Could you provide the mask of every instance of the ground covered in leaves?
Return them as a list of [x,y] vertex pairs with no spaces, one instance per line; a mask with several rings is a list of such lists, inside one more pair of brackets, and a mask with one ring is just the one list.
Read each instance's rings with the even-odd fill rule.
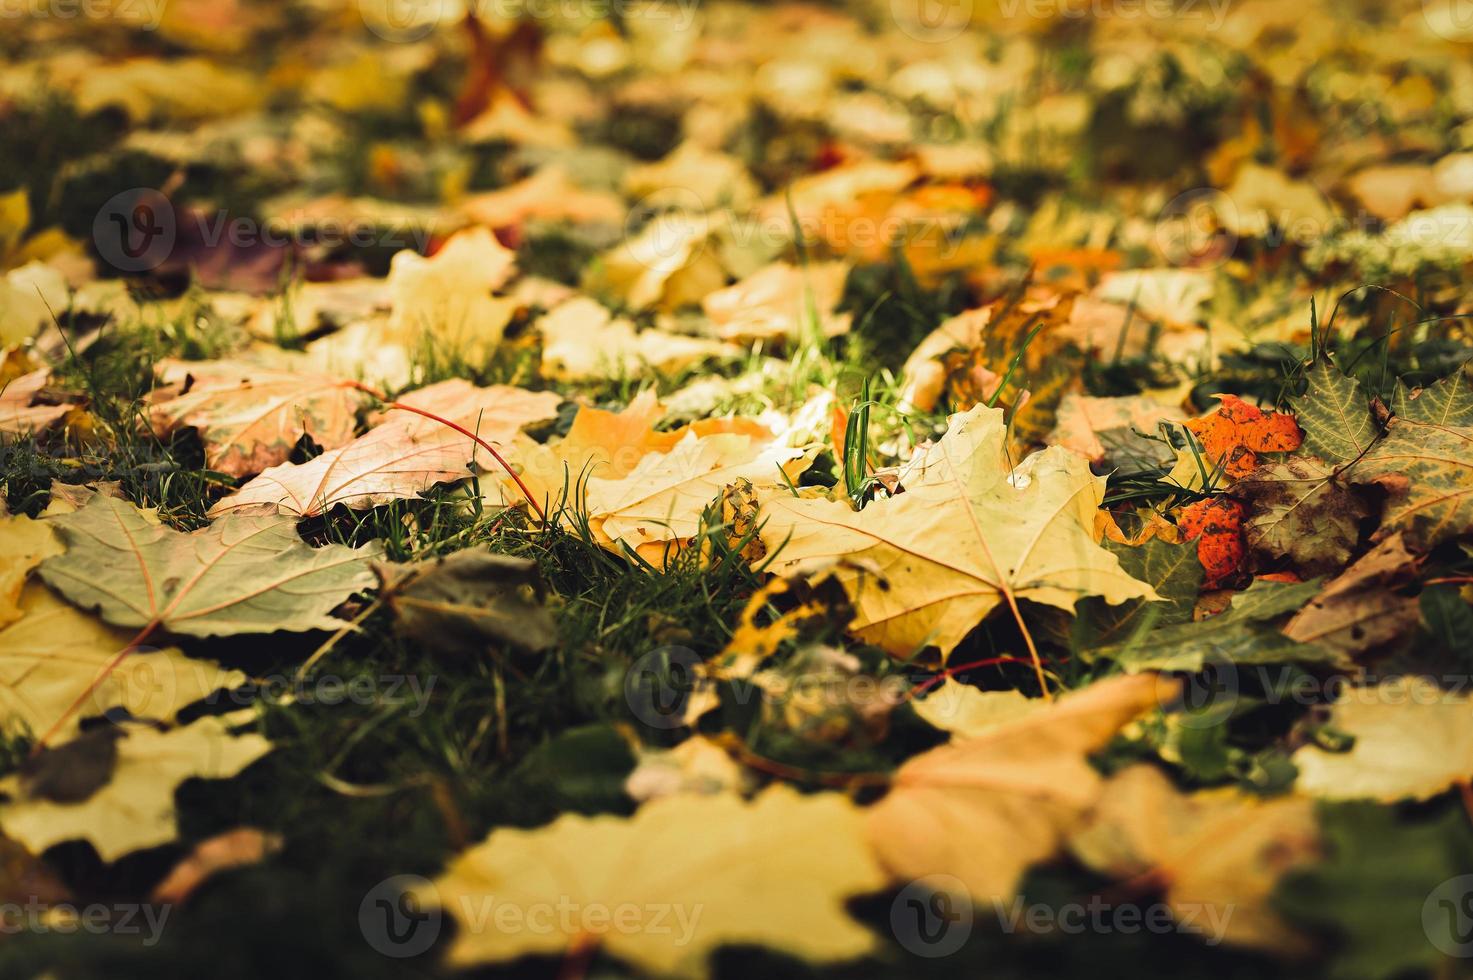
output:
[[1457,2],[972,4],[464,3],[44,0],[0,13],[0,970],[7,976],[1039,976],[1453,978],[1473,967],[1473,398],[1467,284],[1473,253],[1473,35]]

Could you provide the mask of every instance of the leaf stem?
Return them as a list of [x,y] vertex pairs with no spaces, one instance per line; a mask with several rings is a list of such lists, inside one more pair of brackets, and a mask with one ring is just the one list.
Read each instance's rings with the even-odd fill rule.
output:
[[531,508],[535,511],[543,525],[547,524],[547,515],[520,477],[493,445],[465,427],[434,413],[388,398],[386,394],[360,382],[344,381],[345,385],[368,394],[381,402],[388,410],[401,410],[424,417],[448,427],[459,433],[468,437],[489,452],[506,473],[515,483]]
[[156,618],[145,625],[102,669],[89,685],[79,695],[64,712],[37,741],[30,752],[32,757],[39,755],[46,747],[47,742],[54,737],[66,722],[75,715],[95,692],[132,652],[160,626],[160,621]]

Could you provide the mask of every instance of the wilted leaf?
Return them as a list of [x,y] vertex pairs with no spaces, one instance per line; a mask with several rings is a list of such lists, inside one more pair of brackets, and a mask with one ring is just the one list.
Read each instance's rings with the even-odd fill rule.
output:
[[0,433],[22,435],[42,431],[71,411],[71,405],[32,405],[33,400],[45,385],[50,375],[49,370],[43,368],[9,380],[0,390]]
[[1196,543],[1196,552],[1205,576],[1203,584],[1208,588],[1215,588],[1238,573],[1244,559],[1244,546],[1242,530],[1243,506],[1224,494],[1199,500],[1181,508],[1177,519],[1185,541]]
[[1284,634],[1301,642],[1324,644],[1354,656],[1390,641],[1414,628],[1419,618],[1417,599],[1395,591],[1407,585],[1416,570],[1417,562],[1407,549],[1401,535],[1397,534],[1383,541],[1333,580],[1284,626]]
[[[708,975],[707,958],[718,946],[758,943],[814,963],[854,958],[874,948],[874,936],[844,913],[845,899],[879,889],[885,882],[864,840],[861,811],[837,793],[806,796],[776,785],[749,803],[732,794],[666,797],[643,805],[632,818],[566,816],[535,830],[497,829],[486,841],[457,857],[433,885],[416,896],[424,903],[441,906],[462,920],[448,959],[455,966],[509,961],[528,954],[560,954],[592,943],[641,970],[656,974],[698,977]],[[574,907],[578,914],[550,917],[550,928],[506,930],[492,919],[470,920],[467,913],[489,904],[524,909]],[[590,917],[584,911],[632,909],[644,916],[661,915],[659,924],[642,918],[642,928],[617,927],[614,916]]]
[[338,628],[343,623],[328,614],[356,591],[374,584],[368,562],[378,554],[378,546],[309,548],[296,534],[294,521],[276,517],[226,516],[202,531],[186,534],[149,522],[128,502],[100,495],[79,511],[50,519],[68,547],[65,554],[49,558],[40,566],[40,577],[76,605],[95,610],[110,624],[138,629],[154,624],[172,633],[201,636]]
[[[399,410],[355,441],[300,464],[288,463],[269,469],[211,508],[211,517],[268,508],[303,518],[320,514],[339,504],[361,510],[397,499],[414,498],[439,483],[463,480],[478,471],[500,468],[475,441],[438,421]],[[561,399],[551,392],[532,392],[508,386],[477,387],[457,378],[405,395],[400,402],[440,415],[495,445],[508,446],[523,426],[554,417]]]
[[942,873],[959,877],[975,902],[1008,901],[1028,867],[1052,857],[1101,793],[1105,783],[1087,761],[1087,755],[1104,747],[1122,727],[1139,715],[1171,699],[1174,686],[1152,674],[1102,680],[1046,708],[913,757],[896,772],[889,793],[869,810],[868,836],[880,860],[895,880],[911,880]]
[[1054,446],[1010,469],[1004,451],[1005,432],[1001,411],[980,407],[952,417],[947,434],[935,446],[919,451],[901,478],[906,492],[873,503],[856,513],[840,502],[774,496],[762,509],[764,543],[776,557],[770,569],[784,575],[804,573],[842,555],[878,568],[889,584],[864,575],[857,564],[836,571],[859,612],[851,628],[863,639],[904,657],[931,643],[944,655],[1009,595],[1072,611],[1078,599],[1096,594],[1113,603],[1154,596],[1149,586],[1124,573],[1117,558],[1095,543],[1094,514],[1103,496],[1104,479],[1093,476],[1082,456]]
[[168,843],[177,836],[173,794],[180,783],[192,777],[218,779],[231,777],[271,750],[271,743],[258,734],[232,735],[225,717],[204,717],[184,727],[161,732],[147,726],[131,726],[117,744],[117,759],[110,781],[82,802],[70,804],[26,797],[17,776],[8,777],[0,785],[11,797],[11,802],[0,804],[0,829],[35,852],[69,840],[87,840],[105,861],[111,862],[133,851]]
[[1442,793],[1457,783],[1473,780],[1473,702],[1461,694],[1447,691],[1425,677],[1393,678],[1373,687],[1345,687],[1329,721],[1335,731],[1354,737],[1354,744],[1345,752],[1330,752],[1311,744],[1296,751],[1292,759],[1300,772],[1296,787],[1300,792],[1330,800],[1372,799],[1391,803],[1405,799],[1424,800]]
[[1378,538],[1402,531],[1414,547],[1427,549],[1465,532],[1473,522],[1473,427],[1446,426],[1394,418],[1383,435],[1347,473],[1352,483],[1374,483],[1389,493]]
[[1473,426],[1473,388],[1465,367],[1425,388],[1409,390],[1401,381],[1397,382],[1392,401],[1392,413],[1397,417],[1437,425],[1460,426]]
[[399,632],[425,647],[469,655],[484,655],[489,647],[508,645],[535,652],[548,649],[558,640],[556,621],[543,602],[543,586],[534,561],[473,548],[403,568],[383,568],[387,581],[383,593],[396,618]]
[[1247,475],[1259,466],[1258,453],[1287,452],[1299,448],[1301,434],[1293,416],[1275,412],[1266,412],[1232,395],[1221,395],[1221,406],[1209,416],[1187,420],[1184,424],[1200,442],[1210,468],[1222,467],[1224,474],[1233,480]]
[[1311,457],[1296,455],[1284,461],[1264,465],[1234,484],[1228,494],[1244,507],[1243,533],[1251,568],[1257,572],[1277,570],[1286,560],[1289,568],[1308,577],[1342,569],[1360,540],[1361,524],[1370,514],[1369,506],[1324,463]]
[[162,435],[181,427],[197,428],[204,443],[208,467],[235,476],[249,475],[285,462],[304,434],[324,449],[337,448],[352,438],[356,411],[366,398],[340,378],[312,372],[303,365],[275,368],[234,361],[195,362],[169,361],[157,367],[162,381],[188,387],[179,394],[149,406],[154,429]]
[[1118,879],[1136,879],[1148,875],[1162,883],[1166,902],[1186,931],[1229,943],[1286,952],[1304,952],[1310,947],[1306,939],[1289,928],[1273,910],[1269,901],[1281,875],[1314,861],[1319,854],[1317,826],[1312,803],[1302,799],[1263,800],[1232,790],[1202,792],[1189,795],[1179,792],[1159,769],[1142,765],[1123,770],[1111,779],[1086,825],[1070,837],[1070,850],[1089,867]]

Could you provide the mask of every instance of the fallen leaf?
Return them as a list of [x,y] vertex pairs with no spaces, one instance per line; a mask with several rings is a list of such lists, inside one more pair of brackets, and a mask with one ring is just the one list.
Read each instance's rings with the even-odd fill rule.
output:
[[504,284],[514,272],[515,253],[503,247],[485,227],[476,227],[454,234],[434,256],[427,258],[408,250],[398,252],[393,258],[387,282],[392,303],[390,330],[405,341],[428,335],[435,346],[454,349],[475,360],[484,360],[498,345],[516,304],[492,296],[492,291]]
[[1184,931],[1233,944],[1288,953],[1308,951],[1309,941],[1286,924],[1270,904],[1275,886],[1285,873],[1313,862],[1319,857],[1318,830],[1313,806],[1308,800],[1289,798],[1263,800],[1232,789],[1183,794],[1159,769],[1136,764],[1112,776],[1086,825],[1070,836],[1069,848],[1086,866],[1117,879],[1149,878],[1160,883],[1167,903]]
[[1182,508],[1178,513],[1178,523],[1185,541],[1196,542],[1198,559],[1205,573],[1204,588],[1214,588],[1238,573],[1244,558],[1244,546],[1242,528],[1244,513],[1242,505],[1228,496],[1218,495],[1199,500]]
[[[287,463],[266,470],[235,493],[218,501],[208,512],[213,517],[266,508],[304,518],[321,514],[339,504],[361,510],[399,499],[412,499],[437,484],[464,480],[476,472],[501,469],[475,441],[438,421],[398,410],[354,441],[300,464]],[[478,434],[483,440],[507,448],[523,426],[556,416],[559,395],[504,386],[479,387],[455,378],[403,396],[398,401],[434,413]]]
[[735,432],[700,435],[692,428],[669,451],[646,454],[624,478],[588,477],[583,486],[582,503],[590,529],[599,543],[619,555],[630,549],[657,567],[695,538],[702,514],[727,486],[744,479],[759,488],[778,488],[795,480],[807,464],[808,453],[773,440]]
[[11,797],[10,802],[0,803],[0,830],[36,853],[68,840],[89,841],[104,861],[110,863],[131,852],[171,842],[178,836],[173,797],[178,784],[192,777],[219,779],[232,777],[271,750],[271,743],[258,734],[233,735],[225,717],[211,716],[163,733],[146,726],[130,726],[117,745],[117,759],[110,781],[82,802],[64,803],[25,797],[19,776],[8,776],[0,785]]
[[423,648],[444,650],[462,655],[483,656],[489,648],[505,645],[535,652],[546,650],[557,643],[557,623],[544,603],[544,587],[534,561],[477,549],[468,549],[410,566],[378,566],[385,581],[381,594],[395,615],[397,631]]
[[1245,591],[1233,596],[1230,609],[1206,620],[1166,625],[1117,645],[1090,650],[1089,657],[1113,660],[1128,671],[1199,671],[1209,665],[1284,663],[1292,662],[1346,664],[1348,659],[1331,647],[1297,642],[1271,624],[1276,620],[1303,607],[1318,590],[1318,582],[1288,584],[1257,580]]
[[[631,817],[563,815],[551,824],[534,830],[499,828],[483,843],[458,856],[433,884],[411,893],[427,906],[441,906],[461,921],[446,961],[456,967],[508,961],[530,954],[558,955],[593,944],[640,970],[659,975],[706,977],[710,953],[724,945],[759,944],[815,964],[850,959],[874,949],[874,936],[848,916],[842,905],[849,897],[880,889],[885,881],[865,842],[863,813],[841,794],[802,795],[784,786],[772,786],[750,803],[733,794],[677,795],[648,802]],[[546,916],[547,927],[509,929],[492,919],[473,920],[468,913],[499,908]],[[652,928],[648,917],[658,913],[669,928]]]
[[1308,577],[1331,573],[1344,567],[1361,539],[1361,523],[1370,516],[1370,507],[1329,466],[1313,457],[1297,455],[1283,461],[1261,466],[1235,483],[1227,493],[1244,508],[1242,527],[1250,569],[1257,572],[1277,570],[1287,561],[1287,567]]
[[1197,547],[1190,542],[1174,543],[1158,537],[1152,537],[1136,546],[1110,540],[1103,542],[1103,546],[1118,557],[1124,573],[1150,585],[1157,600],[1133,599],[1113,606],[1093,597],[1082,601],[1077,608],[1075,639],[1081,636],[1086,647],[1098,647],[1126,641],[1147,622],[1162,626],[1190,621],[1203,581],[1203,571],[1197,557]]
[[1337,801],[1367,799],[1390,803],[1406,799],[1425,800],[1443,793],[1457,783],[1473,780],[1473,704],[1463,695],[1442,689],[1432,679],[1412,676],[1393,678],[1373,687],[1345,687],[1331,712],[1329,724],[1338,732],[1354,737],[1354,744],[1345,752],[1330,752],[1311,744],[1295,752],[1291,759],[1300,772],[1295,789],[1311,796]]
[[[1118,455],[1123,447],[1143,450],[1152,445],[1135,433],[1155,434],[1161,421],[1178,422],[1184,417],[1179,409],[1164,406],[1153,398],[1145,396],[1101,398],[1069,393],[1061,401],[1057,412],[1055,428],[1046,440],[1049,444],[1060,445],[1080,453],[1094,463],[1102,462],[1111,451]],[[1165,447],[1157,442],[1156,459]]]
[[[40,583],[30,583],[20,595],[20,618],[0,631],[0,700],[6,726],[14,730],[19,726],[38,737],[60,718],[67,718],[58,736],[75,734],[81,721],[121,707],[134,717],[172,721],[179,710],[218,690],[241,687],[248,679],[242,671],[226,669],[214,661],[187,657],[174,646],[161,650],[137,649],[110,670],[109,665],[129,647],[132,631],[108,625],[56,597]],[[81,711],[68,715],[69,708],[91,688],[89,700]],[[92,685],[105,675],[106,679],[93,690]]]
[[776,261],[729,287],[708,294],[702,301],[702,307],[720,339],[748,344],[754,341],[804,341],[810,334],[830,338],[849,332],[850,314],[836,314],[832,311],[839,303],[849,267],[843,262],[811,263],[800,267]]
[[943,873],[960,878],[976,904],[1010,900],[1027,868],[1053,857],[1102,792],[1105,783],[1086,758],[1104,747],[1127,722],[1169,700],[1172,684],[1152,675],[1105,679],[1022,717],[912,757],[894,775],[889,793],[869,810],[868,833],[874,851],[894,881],[908,881]]
[[1258,453],[1291,451],[1298,448],[1301,442],[1301,434],[1294,416],[1275,412],[1265,412],[1233,395],[1222,395],[1220,407],[1210,415],[1185,421],[1184,425],[1200,440],[1204,454],[1213,468],[1221,466],[1227,478],[1238,479],[1250,473],[1258,466]]
[[959,683],[949,677],[923,699],[912,700],[911,704],[917,715],[938,729],[951,733],[954,738],[965,739],[977,737],[996,727],[1025,717],[1046,707],[1048,703],[1041,699],[1030,698],[1016,690],[983,691],[969,685]]
[[36,396],[47,383],[50,373],[48,369],[43,368],[7,381],[0,390],[0,434],[25,435],[42,431],[63,417],[72,409],[71,405],[31,404]]
[[31,571],[45,559],[61,553],[65,550],[49,523],[22,515],[0,516],[0,574],[0,628],[21,618],[22,612],[19,602],[22,589]]
[[692,794],[743,793],[752,781],[750,773],[732,759],[729,753],[712,740],[695,734],[672,749],[639,750],[639,762],[626,781],[626,790],[633,799],[642,803],[670,796]]
[[577,297],[557,307],[536,321],[544,340],[542,360],[544,374],[569,380],[629,376],[636,377],[647,371],[669,372],[709,358],[733,355],[737,350],[714,340],[677,334],[656,328],[637,330],[630,320],[614,317],[603,305],[588,297]]
[[1399,380],[1393,393],[1392,412],[1394,416],[1435,425],[1473,426],[1473,389],[1465,367],[1425,388],[1410,389]]
[[861,638],[906,658],[930,643],[944,656],[1000,603],[1023,598],[1072,612],[1078,599],[1095,594],[1112,603],[1155,596],[1150,587],[1123,572],[1118,559],[1097,544],[1093,528],[1106,481],[1091,474],[1084,458],[1053,446],[1010,468],[1004,449],[1006,433],[1001,411],[980,406],[951,418],[947,434],[936,444],[919,451],[902,476],[903,494],[874,501],[857,513],[841,502],[774,496],[762,507],[762,538],[772,555],[770,570],[785,577],[806,572],[843,555],[879,568],[888,585],[863,574],[855,564],[836,571],[858,610],[851,629]]
[[67,548],[67,553],[49,558],[40,566],[40,577],[74,604],[97,611],[110,624],[137,629],[155,625],[175,634],[210,636],[339,628],[343,623],[328,614],[354,592],[374,584],[368,562],[378,554],[378,546],[309,548],[296,534],[294,521],[282,518],[230,515],[191,535],[149,522],[132,504],[100,494],[79,511],[50,518]]
[[151,405],[148,413],[159,436],[184,427],[197,428],[205,445],[207,466],[236,477],[255,473],[285,462],[304,434],[324,449],[334,449],[352,439],[356,412],[367,397],[339,377],[312,372],[303,365],[274,367],[238,361],[187,362],[166,360],[156,368],[163,383],[181,385],[180,393]]
[[1417,625],[1420,615],[1417,599],[1395,591],[1409,583],[1417,568],[1417,560],[1406,548],[1402,535],[1396,534],[1384,540],[1334,579],[1284,626],[1284,634],[1303,643],[1320,643],[1353,655],[1361,654],[1407,633]]
[[1380,485],[1388,494],[1377,539],[1402,531],[1414,548],[1427,549],[1464,533],[1473,523],[1473,427],[1438,425],[1401,418],[1392,420],[1384,433],[1347,472],[1351,483]]
[[266,833],[255,828],[241,827],[220,834],[201,842],[156,885],[148,897],[151,902],[167,905],[182,904],[209,879],[224,871],[259,863],[282,847],[283,841],[280,835]]
[[1345,464],[1358,459],[1377,437],[1378,431],[1369,411],[1367,399],[1358,381],[1345,375],[1328,358],[1321,358],[1308,370],[1306,393],[1292,401],[1297,419],[1304,432],[1303,450],[1331,464]]

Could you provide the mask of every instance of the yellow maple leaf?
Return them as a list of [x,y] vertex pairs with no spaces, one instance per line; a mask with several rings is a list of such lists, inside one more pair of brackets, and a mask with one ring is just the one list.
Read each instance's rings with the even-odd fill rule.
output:
[[527,954],[555,954],[597,943],[608,953],[656,975],[706,976],[708,954],[726,944],[760,944],[817,963],[863,956],[874,947],[874,937],[846,914],[843,904],[850,897],[881,888],[885,879],[865,843],[863,813],[848,798],[833,792],[803,796],[784,786],[773,786],[749,802],[733,794],[671,796],[645,804],[631,817],[566,815],[538,830],[499,829],[481,844],[458,856],[432,886],[413,893],[423,904],[441,906],[461,923],[448,960],[456,966],[508,961]]
[[22,589],[29,572],[48,557],[62,553],[65,549],[48,523],[21,515],[0,518],[0,627],[6,626],[24,615],[19,602]]
[[1232,789],[1183,795],[1158,768],[1138,764],[1113,776],[1087,824],[1070,839],[1071,850],[1088,866],[1117,878],[1134,879],[1149,875],[1163,885],[1165,901],[1184,930],[1207,935],[1213,940],[1286,952],[1304,951],[1308,944],[1271,909],[1270,899],[1278,879],[1287,871],[1319,857],[1317,823],[1312,802],[1298,797],[1265,801]]
[[896,772],[889,794],[869,810],[869,837],[882,863],[897,881],[921,879],[938,873],[957,877],[977,903],[1009,900],[1026,868],[1052,857],[1101,792],[1104,783],[1085,756],[1100,749],[1128,722],[1171,697],[1171,687],[1153,673],[1103,680],[1048,707],[913,757]]
[[233,735],[226,717],[203,717],[190,725],[161,732],[149,727],[130,727],[117,746],[117,757],[110,781],[80,803],[64,803],[26,797],[19,775],[6,778],[0,786],[13,800],[0,805],[0,830],[36,854],[63,841],[84,840],[90,842],[107,863],[134,851],[170,842],[177,837],[173,792],[187,778],[229,778],[271,750],[271,743],[259,734]]
[[1116,557],[1098,545],[1095,515],[1103,496],[1105,479],[1092,475],[1087,460],[1061,447],[1051,447],[1010,468],[1003,448],[1006,435],[1002,411],[980,406],[951,418],[948,432],[936,445],[920,450],[901,476],[904,493],[874,502],[857,513],[841,502],[774,496],[764,504],[762,537],[774,559],[770,570],[783,575],[803,573],[843,555],[877,568],[888,585],[881,585],[852,562],[835,570],[858,610],[851,628],[861,638],[904,657],[932,644],[945,656],[999,604],[1024,598],[1070,611],[1081,597],[1100,596],[1110,603],[1156,596],[1150,586],[1127,575]]
[[1468,698],[1444,690],[1427,678],[1410,677],[1390,679],[1375,687],[1347,688],[1333,708],[1330,723],[1334,729],[1356,739],[1347,752],[1332,753],[1310,744],[1296,751],[1292,760],[1300,771],[1296,786],[1301,793],[1332,800],[1374,799],[1389,803],[1405,799],[1424,800],[1442,793],[1457,783],[1473,780],[1473,705]]
[[133,717],[172,720],[177,711],[218,689],[238,687],[248,679],[242,671],[225,669],[213,661],[187,658],[178,648],[134,652],[110,670],[82,710],[69,715],[68,711],[127,646],[135,631],[111,626],[61,600],[39,583],[28,584],[20,595],[21,618],[0,631],[0,714],[6,726],[22,725],[38,736],[59,718],[67,719],[55,735],[74,735],[82,718],[99,715],[112,708],[125,707]]

